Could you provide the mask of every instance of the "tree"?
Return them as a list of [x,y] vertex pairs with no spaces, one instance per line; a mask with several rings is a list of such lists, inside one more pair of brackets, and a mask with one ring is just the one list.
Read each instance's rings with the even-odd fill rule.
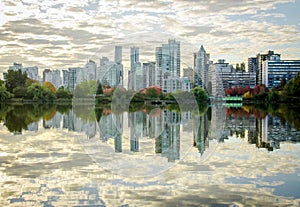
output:
[[249,99],[253,98],[250,93],[250,91],[249,91],[245,93],[244,92],[243,98],[245,99]]
[[192,89],[192,93],[194,94],[197,101],[199,102],[203,101],[207,101],[208,97],[208,96],[207,92],[202,88],[200,87],[196,87]]
[[72,98],[72,94],[68,89],[64,89],[64,87],[61,87],[57,90],[56,95],[56,96],[59,100],[60,98],[63,99],[70,99]]
[[153,88],[148,88],[146,91],[146,98],[150,98],[148,99],[155,98],[159,98],[159,94],[157,90]]
[[285,86],[284,88],[284,92],[289,96],[293,96],[300,97],[300,72],[298,73],[297,73],[296,77],[288,82]]
[[55,94],[48,88],[44,87],[46,86],[42,86],[39,84],[32,84],[32,85],[28,87],[26,93],[27,91],[27,97],[30,98],[35,101],[51,102],[52,101],[56,98]]
[[44,82],[43,86],[47,88],[53,92],[54,93],[56,93],[57,90],[54,85],[50,82],[46,81],[47,82]]
[[21,87],[19,86],[13,89],[13,93],[16,98],[26,98],[27,96],[27,91],[25,87]]
[[236,64],[236,69],[237,71],[241,69],[239,65],[239,63]]
[[22,73],[21,70],[16,70],[18,71],[12,70],[8,70],[8,72],[6,78],[6,87],[8,91],[12,93],[14,88],[19,87],[25,87],[26,80],[28,79],[26,73]]
[[102,84],[99,82],[96,93],[98,95],[103,94],[103,91]]
[[14,95],[9,92],[7,90],[4,84],[2,83],[0,83],[0,101],[3,102],[13,97],[13,96]]
[[280,84],[278,88],[279,90],[283,90],[286,84],[286,79],[287,78],[283,77],[280,82]]
[[241,68],[240,66],[241,71],[245,72],[245,63],[241,63]]

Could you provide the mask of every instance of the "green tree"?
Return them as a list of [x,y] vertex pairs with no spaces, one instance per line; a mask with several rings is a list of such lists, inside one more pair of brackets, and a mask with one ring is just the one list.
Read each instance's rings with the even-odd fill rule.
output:
[[149,88],[147,89],[145,94],[146,98],[151,99],[155,99],[159,98],[159,94],[157,90],[153,88]]
[[98,95],[103,94],[103,91],[102,84],[99,82],[96,93]]
[[68,89],[64,89],[64,87],[60,87],[57,91],[56,93],[56,97],[59,99],[70,99],[72,98],[72,94]]
[[241,69],[239,63],[236,64],[236,69],[237,71]]
[[284,89],[284,93],[289,96],[291,96],[300,97],[300,72],[298,73],[297,73],[296,77],[288,82],[285,86]]
[[28,87],[26,93],[27,91],[27,97],[35,101],[46,102],[52,102],[56,97],[55,95],[50,89],[40,85],[41,84],[32,84],[32,85]]
[[87,98],[96,94],[97,89],[97,85],[96,81],[92,80],[90,81],[84,81],[77,85],[74,92],[74,97],[77,98]]
[[8,91],[12,93],[14,88],[19,87],[25,87],[26,80],[28,79],[26,73],[22,73],[21,70],[16,71],[14,70],[8,70],[8,72],[6,78],[6,87]]
[[280,82],[280,84],[278,88],[279,90],[283,90],[286,84],[286,79],[287,78],[283,77]]
[[8,100],[13,97],[13,96],[14,95],[9,92],[7,90],[4,84],[2,83],[0,83],[0,101],[3,102],[7,100]]
[[202,88],[200,87],[196,87],[192,89],[192,93],[194,94],[197,101],[198,102],[202,102],[207,101],[208,97],[208,96],[207,92]]
[[244,72],[246,71],[245,67],[245,63],[241,63],[241,65],[240,70]]
[[25,87],[21,87],[19,86],[13,89],[13,91],[14,97],[19,98],[26,98],[27,96],[27,91]]

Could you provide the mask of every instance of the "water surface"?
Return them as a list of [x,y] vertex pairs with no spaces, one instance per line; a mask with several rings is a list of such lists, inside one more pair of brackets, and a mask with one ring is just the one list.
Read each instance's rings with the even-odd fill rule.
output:
[[145,107],[123,111],[112,111],[110,107],[72,106],[51,106],[28,105],[24,106],[1,106],[0,115],[0,206],[7,206],[254,206],[300,206],[299,160],[300,156],[299,134],[297,119],[291,115],[286,117],[279,113],[287,109],[274,110],[270,112],[252,107],[228,108],[221,106],[213,106],[200,113],[193,111],[182,111],[169,107]]

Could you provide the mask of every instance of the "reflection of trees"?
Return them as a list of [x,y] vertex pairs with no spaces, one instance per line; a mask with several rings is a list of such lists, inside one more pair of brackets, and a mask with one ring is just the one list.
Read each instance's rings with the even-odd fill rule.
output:
[[23,129],[27,129],[27,126],[32,123],[39,121],[41,118],[45,117],[49,117],[56,113],[56,105],[51,105],[45,104],[41,105],[37,104],[26,104],[24,105],[5,105],[1,107],[0,113],[3,118],[4,118],[7,129],[11,132],[21,132]]
[[268,113],[268,112],[254,108],[254,106],[245,106],[241,108],[226,108],[226,116],[229,117],[244,117],[248,118],[252,115],[256,116],[255,117],[255,118],[260,119],[265,118]]

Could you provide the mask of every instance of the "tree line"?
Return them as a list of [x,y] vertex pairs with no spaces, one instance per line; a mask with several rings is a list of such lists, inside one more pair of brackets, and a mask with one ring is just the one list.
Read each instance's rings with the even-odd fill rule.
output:
[[6,82],[0,80],[0,98],[1,102],[4,102],[14,98],[18,99],[35,101],[42,102],[52,102],[58,99],[72,99],[72,94],[69,90],[61,87],[57,90],[51,82],[44,82],[42,85],[40,82],[28,78],[26,73],[24,73],[20,70],[8,70],[6,77]]

